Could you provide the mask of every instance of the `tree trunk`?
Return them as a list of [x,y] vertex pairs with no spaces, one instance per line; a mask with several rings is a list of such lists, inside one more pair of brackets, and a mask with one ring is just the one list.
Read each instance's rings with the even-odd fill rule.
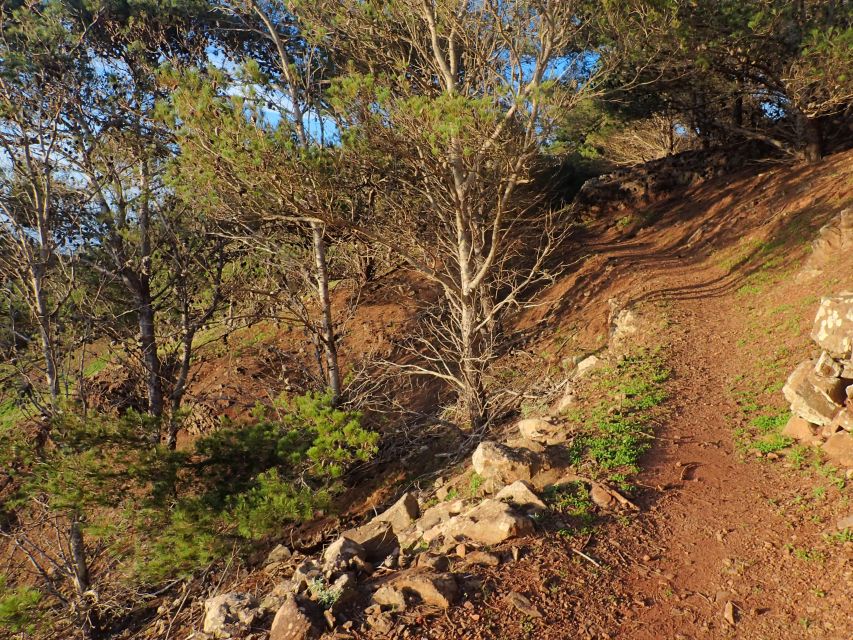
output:
[[823,137],[820,123],[817,119],[808,117],[804,115],[800,115],[798,125],[800,139],[800,143],[805,161],[810,163],[817,162],[823,158]]
[[322,316],[321,332],[328,376],[328,384],[333,396],[333,401],[337,402],[341,394],[341,384],[336,341],[332,319],[332,315],[329,292],[329,283],[322,224],[318,222],[312,222],[311,224],[316,270],[316,276]]
[[36,307],[36,312],[42,351],[45,367],[45,377],[50,397],[51,412],[57,412],[60,388],[53,340],[51,332],[50,314],[46,297],[43,286],[43,277],[37,268],[32,275],[32,286]]
[[[157,351],[155,328],[154,308],[146,285],[142,287],[138,298],[139,314],[138,318],[140,333],[140,343],[143,362],[146,372],[146,384],[148,395],[148,413],[152,416],[159,418],[163,412],[163,396],[161,376],[161,365]],[[159,433],[157,438],[159,442]]]
[[71,556],[74,586],[77,595],[79,624],[84,637],[88,639],[96,639],[99,634],[99,623],[96,612],[92,608],[89,592],[91,588],[82,529],[78,516],[74,516],[70,525],[69,538],[69,547]]
[[186,330],[182,340],[182,345],[181,360],[177,377],[176,377],[173,390],[170,397],[170,408],[169,425],[167,439],[167,445],[170,450],[176,450],[177,436],[179,428],[178,414],[180,410],[183,398],[185,394],[190,368],[192,356],[192,342],[194,338],[195,331],[191,330]]
[[463,387],[463,400],[468,416],[471,428],[475,429],[482,425],[487,418],[485,405],[486,401],[486,395],[483,387],[481,372],[478,365],[477,338],[475,331],[475,314],[474,303],[471,295],[463,296],[461,302],[460,325],[461,350],[459,363],[461,372]]

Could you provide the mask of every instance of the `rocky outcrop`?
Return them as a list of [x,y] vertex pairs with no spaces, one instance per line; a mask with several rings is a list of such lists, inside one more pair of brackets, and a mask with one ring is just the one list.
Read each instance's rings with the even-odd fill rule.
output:
[[794,415],[785,426],[783,434],[806,444],[821,445],[827,456],[838,465],[853,468],[853,370],[853,293],[846,292],[833,297],[823,299],[817,313],[811,337],[823,350],[818,358],[807,360],[799,364],[789,377],[783,389],[783,393]]

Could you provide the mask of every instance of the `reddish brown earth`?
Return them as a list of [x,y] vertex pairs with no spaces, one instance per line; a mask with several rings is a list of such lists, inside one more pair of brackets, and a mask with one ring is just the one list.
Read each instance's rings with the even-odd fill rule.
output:
[[[790,450],[758,458],[747,436],[737,432],[749,419],[737,406],[738,391],[755,388],[754,400],[771,408],[784,406],[779,387],[796,363],[815,350],[807,338],[820,296],[853,288],[853,255],[837,255],[827,272],[797,278],[815,232],[838,211],[853,204],[853,153],[847,152],[810,168],[776,167],[759,174],[754,171],[707,183],[639,213],[656,221],[629,239],[614,226],[593,232],[581,250],[590,256],[582,267],[544,296],[553,302],[526,317],[526,327],[540,329],[571,320],[572,339],[552,356],[555,361],[578,347],[600,344],[612,297],[655,321],[650,338],[666,345],[673,377],[669,387],[669,416],[656,431],[656,441],[636,482],[641,513],[625,523],[606,515],[590,541],[567,541],[550,532],[518,542],[522,559],[482,574],[484,585],[468,585],[469,604],[427,621],[411,616],[391,634],[416,638],[616,638],[623,639],[728,638],[751,639],[808,638],[853,639],[853,542],[828,538],[837,518],[852,513],[850,480],[844,483],[844,473],[824,464],[819,453],[806,452],[802,462]],[[544,615],[531,619],[505,603],[510,589],[526,595]],[[586,543],[583,550],[599,567],[570,550]]]

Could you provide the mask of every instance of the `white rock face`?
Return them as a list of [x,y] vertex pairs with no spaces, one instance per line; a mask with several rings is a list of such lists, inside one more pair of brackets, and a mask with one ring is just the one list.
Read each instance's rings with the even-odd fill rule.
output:
[[811,336],[814,341],[835,357],[841,359],[849,359],[853,353],[853,292],[844,292],[839,295],[823,299],[817,313]]
[[254,621],[257,613],[252,597],[248,594],[242,593],[227,593],[216,596],[204,602],[205,614],[203,628],[204,632],[216,638],[229,638],[243,633],[249,629]]

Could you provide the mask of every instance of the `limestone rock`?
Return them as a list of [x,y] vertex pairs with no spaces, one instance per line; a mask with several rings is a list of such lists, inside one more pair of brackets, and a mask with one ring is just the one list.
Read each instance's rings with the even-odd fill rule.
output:
[[257,614],[253,599],[249,594],[241,593],[227,593],[216,596],[205,601],[204,605],[205,615],[203,626],[204,632],[216,638],[229,638],[243,633],[248,630],[254,621]]
[[474,566],[474,565],[494,567],[500,565],[500,558],[495,554],[479,550],[469,553],[465,558],[465,565],[470,566]]
[[310,601],[291,595],[277,611],[270,630],[269,640],[312,640],[319,637],[322,632],[321,627],[315,621],[318,617],[318,613]]
[[832,355],[840,359],[849,359],[853,350],[853,292],[845,292],[835,296],[823,299],[816,315],[815,323],[811,335],[812,339]]
[[598,357],[594,355],[590,355],[578,363],[572,373],[571,379],[578,380],[585,377],[602,363],[602,360]]
[[784,396],[791,404],[791,408],[793,412],[809,422],[820,425],[825,425],[830,423],[838,412],[845,399],[845,384],[840,378],[825,378],[817,375],[814,370],[815,362],[808,360],[800,364],[789,377],[783,389]]
[[280,543],[269,553],[266,561],[266,565],[286,562],[291,559],[292,553],[290,549]]
[[446,609],[451,606],[458,596],[458,587],[455,580],[451,574],[437,573],[417,568],[398,574],[391,583],[392,587],[403,592],[413,594],[425,604]]
[[560,444],[566,441],[568,436],[568,431],[565,426],[553,423],[541,418],[528,418],[522,420],[517,423],[517,428],[522,438],[543,444],[549,445]]
[[810,423],[797,415],[792,415],[783,430],[781,434],[807,444],[811,444],[822,440],[816,433],[814,426]]
[[398,610],[405,610],[406,606],[405,596],[400,590],[388,585],[382,585],[373,595],[371,599],[372,602],[381,606],[391,607]]
[[373,562],[380,562],[393,553],[395,549],[400,548],[400,543],[391,526],[388,522],[374,520],[362,526],[343,532],[343,536],[358,543],[363,549],[366,555],[363,559]]
[[416,498],[412,493],[407,492],[392,506],[384,512],[372,520],[375,522],[387,522],[395,533],[405,530],[408,527],[420,516],[420,509]]
[[360,543],[345,535],[339,538],[328,547],[323,555],[323,572],[327,574],[331,574],[346,570],[351,564],[353,558],[359,558],[364,561],[366,554],[366,550]]
[[503,488],[495,495],[495,499],[511,503],[528,511],[543,511],[547,508],[544,503],[533,491],[532,487],[526,482],[520,480]]
[[472,463],[475,471],[485,479],[504,485],[520,480],[530,481],[538,470],[539,464],[535,454],[525,449],[515,449],[490,441],[483,441],[477,448],[472,457]]
[[823,446],[823,450],[832,461],[844,467],[853,468],[853,435],[846,432],[839,432],[829,437]]
[[507,504],[498,500],[486,499],[472,509],[459,516],[455,526],[449,528],[457,536],[463,536],[475,542],[488,545],[498,544],[508,539],[533,533],[533,523],[526,517],[518,514]]
[[848,432],[853,432],[853,404],[851,404],[838,413],[831,424],[831,426],[840,428]]
[[298,565],[294,571],[291,581],[294,592],[298,593],[306,590],[311,583],[317,578],[321,577],[322,573],[319,566],[311,559],[306,559]]

